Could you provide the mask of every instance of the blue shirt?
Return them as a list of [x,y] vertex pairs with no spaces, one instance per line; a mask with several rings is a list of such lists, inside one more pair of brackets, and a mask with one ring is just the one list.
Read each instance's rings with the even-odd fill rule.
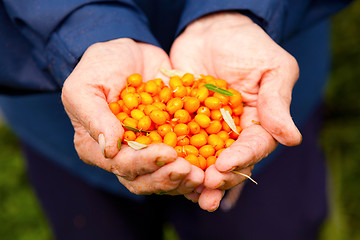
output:
[[[250,17],[258,24],[277,42],[296,58],[300,67],[300,77],[294,89],[291,112],[295,122],[300,128],[312,111],[320,101],[329,68],[327,17],[344,7],[350,1],[272,0],[265,1],[257,0],[138,0],[134,1],[130,0],[70,0],[66,1],[48,0],[2,0],[0,4],[0,88],[0,105],[8,122],[16,134],[24,141],[53,161],[90,183],[115,193],[121,194],[134,198],[142,198],[128,192],[117,180],[115,176],[96,167],[87,165],[79,159],[73,145],[73,137],[74,131],[61,103],[60,94],[62,84],[79,60],[86,49],[94,43],[124,37],[130,38],[162,47],[168,51],[172,42],[189,23],[206,14],[224,10],[238,11]],[[255,173],[271,161],[272,154],[255,168]]]

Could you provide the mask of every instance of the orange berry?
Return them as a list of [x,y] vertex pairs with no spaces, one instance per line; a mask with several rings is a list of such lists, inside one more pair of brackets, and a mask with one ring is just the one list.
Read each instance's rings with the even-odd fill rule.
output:
[[153,96],[154,103],[155,102],[161,102],[161,101],[158,95],[157,95]]
[[162,79],[160,78],[155,78],[157,79],[153,79],[153,80],[160,89],[164,87],[164,83]]
[[206,168],[207,168],[212,165],[215,164],[217,157],[215,156],[211,156],[207,158],[206,161]]
[[139,105],[139,99],[137,95],[134,94],[136,93],[126,93],[123,98],[124,104],[129,110],[131,110],[135,108]]
[[138,136],[135,141],[139,143],[147,145],[151,144],[151,139],[149,137],[142,135],[143,136]]
[[190,145],[185,145],[184,147],[183,145],[183,150],[185,153],[185,155],[193,154],[193,155],[197,156],[199,153],[198,149],[194,146]]
[[139,119],[138,123],[137,128],[141,130],[148,131],[150,128],[152,123],[150,117],[145,115],[140,119]]
[[146,83],[142,82],[141,85],[136,88],[136,92],[139,93],[146,91],[145,90],[145,84]]
[[[236,139],[239,137],[239,136],[240,135],[234,132],[235,131],[231,131],[229,135],[231,137],[229,138]],[[243,130],[242,129],[240,126],[236,126],[237,132],[239,133]]]
[[123,109],[122,107],[122,111],[128,114],[129,116],[131,114],[131,110],[124,104]]
[[166,121],[166,116],[162,110],[154,110],[149,114],[151,115],[149,115],[152,121],[156,124],[160,125],[165,123]]
[[234,139],[228,138],[230,139],[226,139],[225,142],[225,148],[229,147],[236,141]]
[[141,103],[145,105],[147,105],[152,104],[154,100],[153,99],[151,95],[147,92],[141,92],[140,95],[141,99]]
[[222,130],[216,134],[223,140],[226,141],[228,138],[229,140],[229,133],[223,130]]
[[221,79],[216,79],[215,81],[215,85],[218,87],[226,90],[228,86],[228,84],[225,80]]
[[186,87],[182,86],[180,86],[176,87],[173,91],[173,96],[176,97],[182,98],[186,96],[187,95],[187,91]]
[[215,121],[211,121],[209,127],[206,128],[206,132],[209,134],[215,134],[219,132],[221,130],[222,126],[221,122],[217,120],[213,120]]
[[238,116],[234,116],[232,117],[236,126],[240,126],[240,117]]
[[151,131],[147,136],[150,138],[152,143],[162,143],[162,138],[159,133],[158,133],[155,131]]
[[117,102],[111,102],[109,105],[109,107],[111,111],[114,115],[116,115],[121,111],[121,107],[119,103]]
[[215,154],[215,150],[213,146],[209,145],[206,145],[202,146],[199,150],[199,154],[204,157],[206,158]]
[[200,133],[200,125],[194,121],[192,121],[188,123],[188,126],[191,134],[196,134]]
[[224,121],[222,121],[222,129],[227,132],[231,132],[232,131],[228,124]]
[[185,135],[189,134],[189,128],[186,124],[182,123],[178,123],[180,124],[175,125],[174,130],[173,130],[176,135],[179,136]]
[[154,80],[150,80],[145,83],[145,92],[147,92],[153,96],[157,94],[160,90],[160,89]]
[[196,147],[200,147],[204,146],[207,142],[207,140],[203,133],[202,135],[200,132],[200,134],[196,134],[192,136],[191,136],[190,140],[190,144]]
[[116,115],[117,119],[119,119],[122,123],[125,119],[126,118],[130,116],[128,114],[124,112],[121,112]]
[[221,104],[224,105],[228,105],[229,101],[229,96],[224,95],[220,93],[215,92],[213,95],[213,97],[215,97],[219,99]]
[[172,97],[172,91],[169,87],[165,87],[163,88],[162,88],[159,94],[160,101],[164,103],[167,103]]
[[219,121],[223,119],[222,115],[220,111],[221,110],[212,110],[210,114],[211,119],[214,120],[219,120]]
[[149,116],[151,112],[155,110],[160,110],[158,108],[152,105],[146,105],[144,109],[144,113]]
[[243,112],[243,105],[242,103],[240,104],[236,107],[232,108],[232,111],[234,115],[238,116],[242,114]]
[[208,140],[208,144],[210,144],[216,151],[220,149],[224,148],[225,144],[224,140],[220,138],[217,134],[211,134],[210,136],[209,134]]
[[240,93],[234,89],[233,88],[229,88],[228,91],[234,94],[232,95],[234,96],[230,96],[229,100],[229,104],[230,104],[232,108],[239,106],[242,102],[242,97]]
[[160,136],[164,137],[167,133],[172,132],[173,129],[171,125],[169,124],[162,124],[164,125],[160,125],[157,130]]
[[200,102],[204,102],[205,100],[209,95],[209,91],[206,87],[202,86],[200,87],[199,87],[197,91],[196,96],[199,100]]
[[139,120],[143,117],[145,116],[144,112],[140,111],[142,110],[137,109],[133,109],[131,112],[131,117],[137,120]]
[[138,120],[135,119],[130,117],[128,117],[124,119],[123,124],[130,127],[135,128],[137,128]]
[[210,109],[212,110],[216,109],[220,109],[222,105],[220,99],[216,97],[207,97],[204,102],[204,105]]
[[194,97],[188,97],[186,100],[184,104],[184,109],[190,113],[193,113],[197,111],[200,106],[200,102],[199,99],[198,99]]
[[206,158],[202,156],[198,156],[198,158],[199,164],[201,169],[204,170],[206,169]]
[[198,108],[197,113],[198,114],[204,114],[209,117],[211,116],[211,112],[209,108],[204,106],[202,106]]
[[123,140],[124,139],[128,141],[134,141],[136,138],[136,134],[132,131],[128,130],[130,131],[125,131],[123,136]]
[[210,122],[211,122],[210,118],[204,114],[197,114],[194,119],[196,123],[198,123],[200,127],[205,128],[209,127],[210,126]]
[[131,74],[127,79],[127,82],[129,86],[137,87],[140,86],[143,80],[142,76],[138,73],[133,73],[135,74]]
[[164,103],[160,102],[156,102],[152,104],[154,106],[163,111],[166,109],[166,105]]
[[178,110],[183,108],[183,103],[181,99],[182,98],[174,98],[170,99],[167,103],[166,110],[167,110],[169,114],[173,114]]
[[136,93],[136,89],[133,87],[127,87],[121,91],[120,98],[123,99],[125,95],[125,94],[130,93]]
[[219,157],[220,153],[224,150],[226,149],[224,148],[217,150],[215,154],[216,157]]
[[183,86],[182,82],[179,76],[172,76],[174,77],[170,77],[169,84],[170,88],[173,90],[175,90],[177,87],[182,86]]
[[208,134],[205,129],[201,129],[199,133],[199,134],[203,134],[207,141],[208,138]]
[[184,86],[191,86],[193,83],[195,79],[193,74],[189,73],[185,73],[182,77],[181,80]]
[[175,146],[174,148],[177,153],[177,156],[180,157],[184,158],[185,157],[185,153],[182,146]]
[[174,118],[180,123],[186,123],[190,121],[191,119],[190,115],[187,111],[183,109],[181,109],[177,110],[174,114]]
[[173,132],[168,132],[164,137],[163,142],[168,145],[174,148],[176,146],[177,142],[177,135]]
[[178,146],[182,146],[189,145],[190,140],[189,139],[189,138],[183,135],[183,136],[178,137],[177,144]]
[[200,168],[200,166],[199,162],[198,157],[192,154],[188,154],[190,155],[185,156],[185,159],[191,164]]

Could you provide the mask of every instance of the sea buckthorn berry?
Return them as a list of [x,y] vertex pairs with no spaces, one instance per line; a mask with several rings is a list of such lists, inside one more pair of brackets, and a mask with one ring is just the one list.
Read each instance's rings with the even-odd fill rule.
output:
[[193,154],[193,155],[197,156],[199,153],[198,149],[195,147],[191,145],[185,145],[184,147],[183,145],[183,150],[185,153],[185,155]]
[[221,121],[223,118],[222,114],[221,114],[220,110],[213,110],[210,112],[210,116],[212,120],[217,120]]
[[123,109],[124,103],[122,99],[121,100],[120,98],[117,102],[122,110],[122,107]]
[[133,109],[131,112],[131,117],[137,120],[139,120],[143,117],[145,116],[144,112],[140,111],[142,110],[137,109]]
[[182,146],[175,146],[174,148],[177,153],[177,156],[180,157],[184,158],[185,157],[185,153]]
[[155,78],[157,79],[153,79],[153,80],[160,89],[164,87],[164,83],[162,79],[160,78]]
[[135,74],[131,74],[127,79],[127,82],[129,86],[137,87],[140,86],[143,81],[143,80],[142,76],[138,73],[133,73]]
[[229,140],[229,133],[223,130],[222,130],[216,134],[223,140],[226,141],[228,138]]
[[153,96],[154,103],[155,102],[161,102],[160,97],[157,95]]
[[198,114],[204,114],[209,117],[211,116],[211,112],[209,108],[204,106],[202,106],[198,108],[197,113]]
[[109,107],[111,111],[114,115],[118,114],[121,110],[121,107],[119,103],[117,102],[111,102],[109,105]]
[[210,144],[216,151],[221,149],[224,148],[225,144],[224,140],[220,138],[217,134],[211,134],[210,136],[209,134],[208,140],[208,144]]
[[136,89],[133,87],[127,87],[121,91],[120,98],[123,99],[124,99],[125,94],[130,93],[136,93]]
[[224,148],[217,150],[215,154],[215,158],[216,156],[218,158],[222,151],[226,149]]
[[227,132],[231,132],[232,131],[228,124],[224,121],[222,121],[222,129]]
[[215,77],[214,77],[210,75],[207,75],[203,77],[203,80],[206,81],[204,82],[208,84],[212,84],[215,85],[216,83],[216,81]]
[[188,86],[186,87],[187,91],[187,96],[190,96],[192,89],[192,87]]
[[[239,137],[239,136],[240,135],[234,132],[235,131],[231,131],[229,135],[231,137],[229,138],[236,139]],[[240,126],[236,126],[237,132],[239,133],[243,130],[242,129]]]
[[240,93],[234,89],[233,88],[229,88],[228,91],[234,94],[232,95],[234,96],[230,96],[229,101],[229,103],[231,106],[233,108],[241,104],[242,102],[242,97]]
[[176,87],[173,91],[173,96],[176,97],[182,98],[186,96],[187,95],[187,91],[186,87],[182,86],[180,86]]
[[200,146],[199,153],[200,155],[206,158],[215,154],[215,150],[213,146],[211,145],[205,145],[201,147]]
[[211,119],[207,116],[204,114],[197,114],[194,119],[196,123],[198,123],[200,127],[205,128],[209,127],[210,125]]
[[160,125],[157,130],[160,136],[164,137],[168,132],[172,132],[173,130],[172,126],[169,124],[162,124],[164,125]]
[[205,131],[207,130],[201,129],[199,133],[200,134],[204,135],[204,136],[206,139],[207,141],[208,137],[208,133]]
[[230,139],[226,139],[225,142],[225,146],[226,148],[231,146],[235,141],[234,139],[228,138]]
[[192,88],[190,92],[189,96],[194,97],[198,96],[197,95],[197,93],[198,89],[196,88]]
[[151,143],[162,143],[162,138],[159,133],[158,133],[155,131],[151,131],[147,136],[151,139]]
[[128,114],[124,112],[121,112],[116,115],[117,119],[119,119],[122,123],[125,119],[126,118],[130,116]]
[[137,128],[138,120],[135,119],[130,117],[128,117],[124,119],[123,124],[130,127],[135,128]]
[[147,92],[141,92],[140,95],[141,99],[141,103],[145,105],[148,105],[153,103],[154,102],[152,96]]
[[163,88],[162,88],[159,94],[160,101],[164,103],[167,103],[172,97],[172,91],[169,87],[165,87]]
[[192,154],[188,154],[190,155],[185,156],[185,159],[191,164],[200,168],[200,166],[199,162],[198,157]]
[[166,104],[165,104],[161,102],[156,102],[152,104],[154,106],[163,111],[166,109]]
[[193,83],[195,79],[193,74],[189,73],[185,73],[182,77],[181,80],[184,86],[191,86]]
[[124,104],[129,110],[131,110],[135,108],[139,105],[139,98],[133,93],[126,93],[123,98]]
[[212,110],[219,109],[220,109],[222,105],[219,98],[215,97],[209,97],[205,99],[204,104],[207,107]]
[[123,109],[122,107],[122,112],[124,112],[128,114],[129,116],[131,114],[131,110],[124,104]]
[[150,117],[144,115],[143,117],[139,119],[138,123],[137,128],[142,130],[147,131],[150,129],[152,123]]
[[144,109],[144,113],[149,116],[152,111],[157,110],[161,110],[156,107],[157,106],[151,105],[146,105]]
[[187,111],[183,109],[181,109],[177,110],[174,114],[174,118],[180,123],[186,123],[190,121],[191,119],[189,112],[187,112]]
[[177,87],[182,86],[183,86],[181,79],[179,76],[172,76],[174,77],[170,77],[169,84],[170,88],[173,90],[175,90]]
[[203,133],[202,135],[200,132],[200,134],[196,134],[192,136],[191,136],[190,140],[190,144],[194,146],[199,148],[200,147],[204,146],[207,142],[207,140]]
[[206,169],[206,158],[202,156],[198,156],[198,158],[199,164],[201,169],[204,170]]
[[221,104],[224,105],[228,105],[229,101],[229,96],[224,95],[220,93],[215,92],[213,95],[213,97],[215,97],[219,99]]
[[167,111],[163,111],[164,114],[166,119],[166,122],[170,121],[170,115]]
[[215,164],[217,157],[213,156],[211,156],[207,158],[206,161],[206,168],[207,168],[212,165]]
[[129,130],[130,131],[125,131],[123,136],[123,140],[124,139],[128,141],[134,141],[136,138],[136,136],[134,132]]
[[138,136],[135,141],[139,143],[147,145],[151,144],[151,139],[147,136],[145,136],[141,135],[143,136]]
[[190,140],[189,139],[189,138],[185,136],[180,136],[182,137],[178,137],[177,144],[178,146],[182,146],[189,145]]
[[221,122],[217,120],[214,120],[210,122],[210,126],[206,128],[206,132],[209,134],[215,134],[219,132],[221,130],[222,126]]
[[236,107],[232,108],[233,114],[237,116],[241,115],[243,112],[243,104],[242,103]]
[[143,112],[144,112],[144,110],[146,106],[147,105],[141,104],[139,104],[137,108],[139,110]]
[[215,85],[220,88],[225,89],[227,89],[228,85],[228,83],[223,79],[216,79],[215,81]]
[[187,112],[192,113],[196,112],[199,108],[200,107],[200,103],[199,99],[198,99],[194,97],[187,97],[184,104],[184,108]]
[[206,87],[202,86],[200,87],[199,87],[197,91],[196,96],[198,98],[200,102],[204,102],[206,98],[208,98],[209,95],[209,91]]
[[189,128],[191,134],[196,134],[200,133],[200,129],[201,129],[199,124],[194,121],[191,121],[187,124]]
[[170,99],[167,103],[166,110],[167,110],[169,114],[173,114],[178,110],[183,108],[183,103],[181,99],[182,98],[174,98]]
[[157,94],[160,90],[160,89],[154,80],[150,80],[145,83],[145,92],[147,92],[153,96]]
[[162,110],[154,110],[149,114],[151,115],[149,115],[152,121],[156,124],[160,125],[165,123],[166,121],[166,116]]
[[142,82],[141,85],[136,88],[136,92],[139,93],[146,91],[145,90],[145,84],[146,83]]
[[177,136],[188,135],[190,131],[189,132],[189,128],[186,124],[182,123],[180,123],[176,125],[175,126],[173,130],[174,132]]
[[240,117],[238,116],[234,116],[232,117],[235,124],[235,125],[239,126],[240,124]]
[[177,143],[177,135],[173,132],[170,132],[166,133],[166,134],[163,139],[163,143],[164,143],[172,147],[175,147]]

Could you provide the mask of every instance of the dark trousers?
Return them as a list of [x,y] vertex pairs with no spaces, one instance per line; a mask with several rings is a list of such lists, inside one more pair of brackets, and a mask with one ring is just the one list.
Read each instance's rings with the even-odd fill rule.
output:
[[212,213],[201,210],[197,205],[187,200],[182,196],[173,197],[152,195],[147,197],[144,202],[136,202],[105,192],[90,185],[64,170],[25,145],[24,150],[27,161],[29,175],[38,197],[47,216],[56,239],[64,240],[120,239],[162,239],[164,223],[169,222],[174,226],[180,239],[204,239],[285,240],[306,240],[315,239],[327,213],[326,171],[324,158],[318,146],[318,116],[314,116],[302,130],[304,141],[299,147],[287,148],[279,153],[275,160],[256,176],[257,185],[247,182],[239,200],[234,208],[230,212],[225,212],[220,209]]

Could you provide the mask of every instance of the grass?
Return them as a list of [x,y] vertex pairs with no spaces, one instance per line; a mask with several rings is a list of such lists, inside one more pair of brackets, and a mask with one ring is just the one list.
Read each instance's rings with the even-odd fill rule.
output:
[[[360,182],[360,99],[358,95],[360,91],[360,32],[356,23],[360,23],[360,2],[356,1],[353,5],[337,15],[333,19],[333,68],[326,94],[326,120],[320,140],[322,144],[329,163],[329,170],[331,174],[329,191],[331,202],[331,214],[323,229],[320,240],[341,240],[360,239],[360,192],[357,187]],[[52,240],[51,232],[32,190],[29,185],[16,138],[8,129],[0,123],[0,235],[2,240]],[[165,239],[176,239],[176,235],[171,226],[166,226]]]

